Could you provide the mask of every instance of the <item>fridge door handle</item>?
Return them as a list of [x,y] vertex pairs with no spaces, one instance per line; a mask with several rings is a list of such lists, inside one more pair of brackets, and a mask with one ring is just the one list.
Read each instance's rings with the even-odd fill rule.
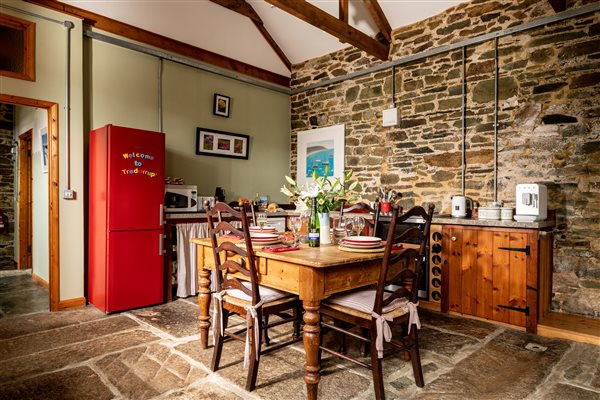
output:
[[164,240],[166,239],[166,235],[162,234],[159,234],[159,256],[163,256],[166,252],[166,251],[164,248]]
[[159,207],[160,214],[159,219],[159,225],[162,226],[165,224],[164,219],[164,205],[162,204],[160,204]]

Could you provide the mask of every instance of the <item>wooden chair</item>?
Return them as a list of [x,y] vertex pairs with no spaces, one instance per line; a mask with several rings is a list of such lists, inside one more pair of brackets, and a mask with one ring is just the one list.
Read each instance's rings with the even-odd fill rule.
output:
[[350,205],[342,204],[340,211],[340,218],[344,218],[343,217],[345,213],[363,213],[372,215],[373,219],[365,218],[365,229],[367,230],[367,234],[371,236],[377,236],[378,233],[380,233],[379,225],[380,209],[380,203],[378,202],[375,203],[375,207],[371,207],[368,203],[360,202]]
[[[376,338],[370,347],[371,364],[367,364],[324,346],[321,339],[320,353],[322,350],[372,370],[376,399],[384,399],[382,364],[384,339],[395,349],[410,353],[416,386],[422,387],[424,384],[418,345],[417,331],[420,326],[417,312],[418,298],[418,280],[426,265],[426,252],[434,206],[430,205],[427,213],[421,206],[415,207],[400,216],[398,207],[394,206],[383,259],[376,288],[362,289],[336,295],[322,302],[320,310],[322,315],[369,331],[369,335],[360,335],[336,324],[332,324],[322,321],[322,327],[348,335],[367,343],[371,343],[371,338]],[[397,224],[402,224],[412,216],[420,217],[426,222],[398,232],[395,228]],[[393,339],[390,325],[402,325],[402,337]],[[394,244],[404,244],[401,249],[392,251]],[[414,244],[416,238],[419,244]]]
[[[212,371],[218,371],[225,337],[245,342],[244,367],[249,366],[245,389],[251,392],[255,388],[260,356],[301,340],[300,333],[300,302],[297,296],[258,285],[257,265],[249,233],[245,206],[239,211],[234,210],[225,203],[218,203],[211,209],[206,210],[216,269],[216,291],[213,295],[214,306],[213,321],[214,350],[211,367]],[[291,339],[273,345],[266,350],[262,350],[263,315],[272,315],[277,314],[282,319],[268,325],[271,327],[290,322],[294,323],[294,331]],[[236,331],[228,331],[228,318],[231,313],[238,314],[246,320],[246,327]],[[228,213],[228,219],[214,220],[222,213]],[[240,221],[241,230],[232,225],[232,221]]]

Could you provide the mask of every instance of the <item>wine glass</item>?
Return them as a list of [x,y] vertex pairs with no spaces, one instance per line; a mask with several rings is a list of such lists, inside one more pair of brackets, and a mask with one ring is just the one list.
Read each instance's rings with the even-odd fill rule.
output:
[[266,213],[259,213],[258,212],[256,221],[260,228],[261,231],[267,222],[267,217]]
[[352,219],[352,223],[354,231],[356,232],[356,236],[360,236],[360,235],[362,231],[365,226],[365,221],[363,217],[361,216],[354,216]]
[[303,224],[302,218],[298,216],[294,217],[289,218],[289,225],[294,234],[295,242],[294,240],[294,245],[295,247],[299,238],[299,233],[302,227],[302,222]]

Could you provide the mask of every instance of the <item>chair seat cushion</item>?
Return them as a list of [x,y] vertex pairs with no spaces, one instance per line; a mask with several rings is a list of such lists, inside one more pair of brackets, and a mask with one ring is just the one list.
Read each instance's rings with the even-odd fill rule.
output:
[[[278,303],[282,300],[289,300],[290,298],[295,296],[289,293],[259,285],[259,289],[260,297],[264,304],[276,302]],[[240,290],[236,289],[228,289],[225,296],[225,300],[230,302],[235,303],[234,299],[240,300],[245,303],[250,303],[253,299],[245,293]],[[251,282],[242,282],[242,284],[249,289],[251,289]]]
[[[351,292],[334,295],[323,303],[339,310],[346,312],[350,310],[354,310],[357,312],[348,312],[353,315],[367,319],[371,319],[371,314],[375,302],[376,290],[360,290]],[[399,298],[394,300],[389,304],[383,308],[382,313],[387,316],[395,318],[408,313],[408,306],[407,308],[408,299],[404,298]],[[384,293],[384,299],[386,299],[392,294],[388,293]],[[343,306],[346,310],[341,309]]]

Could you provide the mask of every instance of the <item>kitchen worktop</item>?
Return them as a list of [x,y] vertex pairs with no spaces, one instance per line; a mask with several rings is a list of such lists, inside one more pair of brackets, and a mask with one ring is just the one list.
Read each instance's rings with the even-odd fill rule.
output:
[[[455,218],[448,214],[434,214],[432,224],[449,225],[478,226],[489,227],[519,228],[522,229],[542,229],[552,227],[556,224],[554,220],[549,220],[530,222],[520,222],[513,220],[492,220],[465,218]],[[206,213],[201,212],[195,213],[166,213],[167,220],[206,218]],[[299,214],[292,210],[288,211],[274,212],[266,212],[267,216],[273,218],[278,217],[297,216]],[[382,220],[386,220],[386,215],[381,215]],[[330,215],[334,216],[338,213],[333,211]]]
[[[194,213],[188,212],[172,213],[166,212],[166,218],[171,220],[182,219],[187,219],[206,218],[206,212],[198,212]],[[280,212],[266,212],[268,219],[269,217],[273,218],[278,217],[295,216],[300,215],[294,211],[282,211]]]
[[432,222],[433,224],[461,225],[471,226],[498,227],[512,228],[529,229],[540,229],[552,227],[555,225],[555,221],[549,220],[530,222],[520,222],[513,220],[493,220],[451,217],[451,215],[446,215],[440,214],[438,215],[434,215]]

